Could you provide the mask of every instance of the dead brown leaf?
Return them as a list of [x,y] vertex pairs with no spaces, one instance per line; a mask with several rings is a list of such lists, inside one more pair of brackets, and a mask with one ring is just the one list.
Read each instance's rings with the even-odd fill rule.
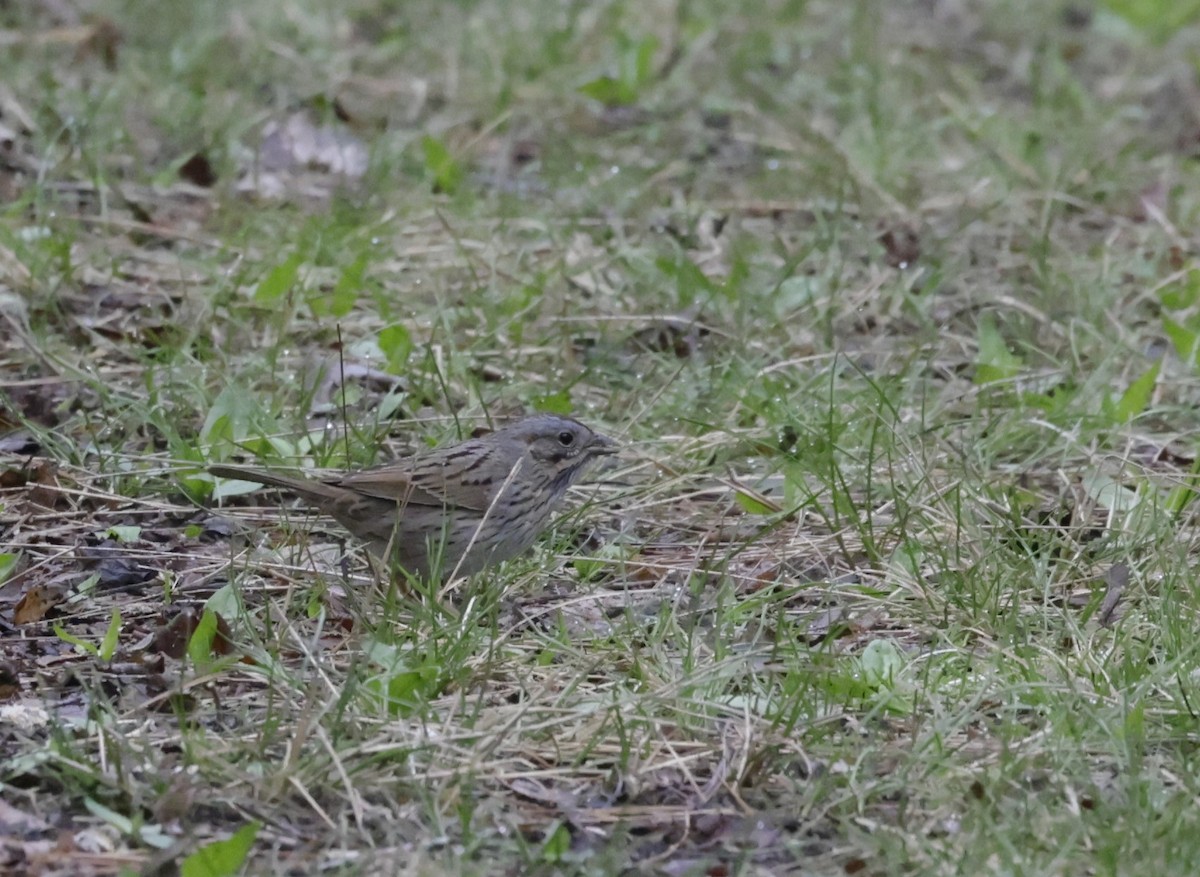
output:
[[[188,646],[202,618],[202,612],[193,607],[187,607],[180,611],[168,622],[156,631],[150,649],[156,653],[160,653],[172,658],[181,659],[187,654]],[[224,656],[231,654],[234,649],[231,631],[223,616],[216,614],[217,625],[210,649],[215,656]]]
[[54,509],[61,496],[57,479],[57,467],[53,462],[45,460],[37,460],[22,468],[10,468],[0,471],[0,489],[16,489],[34,485],[27,492],[28,499],[34,504],[46,509]]
[[100,18],[91,24],[86,35],[76,48],[74,59],[77,64],[90,57],[98,57],[109,71],[117,68],[118,51],[123,40],[123,36],[119,28],[111,19]]
[[7,662],[0,662],[0,701],[12,699],[21,690],[21,686],[19,676],[16,667]]
[[64,498],[57,477],[58,467],[54,462],[47,460],[38,460],[33,463],[29,469],[29,481],[36,485],[29,491],[28,496],[32,503],[47,509],[55,509]]
[[218,176],[215,169],[205,154],[199,152],[194,154],[183,163],[178,170],[179,176],[186,181],[202,188],[210,188],[215,185],[218,180]]
[[885,263],[892,268],[904,268],[910,266],[920,258],[922,251],[920,237],[916,229],[905,223],[897,223],[886,227],[882,230],[878,238],[885,251]]
[[66,588],[39,584],[28,589],[15,604],[13,611],[13,623],[19,625],[24,625],[36,623],[42,621],[50,610],[64,601],[66,594]]

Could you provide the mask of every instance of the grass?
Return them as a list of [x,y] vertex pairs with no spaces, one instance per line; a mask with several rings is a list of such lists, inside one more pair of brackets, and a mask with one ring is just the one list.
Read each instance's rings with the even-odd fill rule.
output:
[[[0,862],[28,873],[1066,874],[1195,873],[1197,597],[1192,586],[1200,292],[1190,235],[1200,204],[1195,119],[1186,109],[1196,61],[1185,30],[1140,32],[1108,5],[744,3],[352,3],[336,13],[302,0],[253,4],[98,4],[0,11],[0,294],[0,626]],[[350,468],[453,440],[486,423],[533,410],[569,411],[626,445],[618,467],[597,474],[534,552],[448,591],[381,582],[339,528],[267,493],[217,495],[203,465],[235,458],[300,468]]]

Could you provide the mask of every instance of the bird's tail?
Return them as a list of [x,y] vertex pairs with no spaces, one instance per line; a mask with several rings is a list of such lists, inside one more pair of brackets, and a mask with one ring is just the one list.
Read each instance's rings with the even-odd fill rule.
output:
[[319,502],[336,498],[339,489],[319,481],[301,477],[294,477],[263,470],[222,465],[213,465],[208,468],[209,473],[218,477],[252,482],[264,485],[283,488],[311,501]]

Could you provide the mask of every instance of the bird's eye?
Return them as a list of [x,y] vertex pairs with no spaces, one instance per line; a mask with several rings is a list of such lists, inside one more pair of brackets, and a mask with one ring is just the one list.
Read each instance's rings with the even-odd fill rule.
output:
[[564,430],[558,434],[558,440],[561,445],[565,447],[569,447],[575,442],[575,434],[572,432]]

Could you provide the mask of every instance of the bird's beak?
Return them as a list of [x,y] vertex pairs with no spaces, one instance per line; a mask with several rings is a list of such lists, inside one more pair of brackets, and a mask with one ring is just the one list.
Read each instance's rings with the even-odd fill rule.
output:
[[609,437],[599,434],[594,434],[592,443],[589,449],[590,453],[598,455],[609,455],[617,453],[620,449],[619,443]]

